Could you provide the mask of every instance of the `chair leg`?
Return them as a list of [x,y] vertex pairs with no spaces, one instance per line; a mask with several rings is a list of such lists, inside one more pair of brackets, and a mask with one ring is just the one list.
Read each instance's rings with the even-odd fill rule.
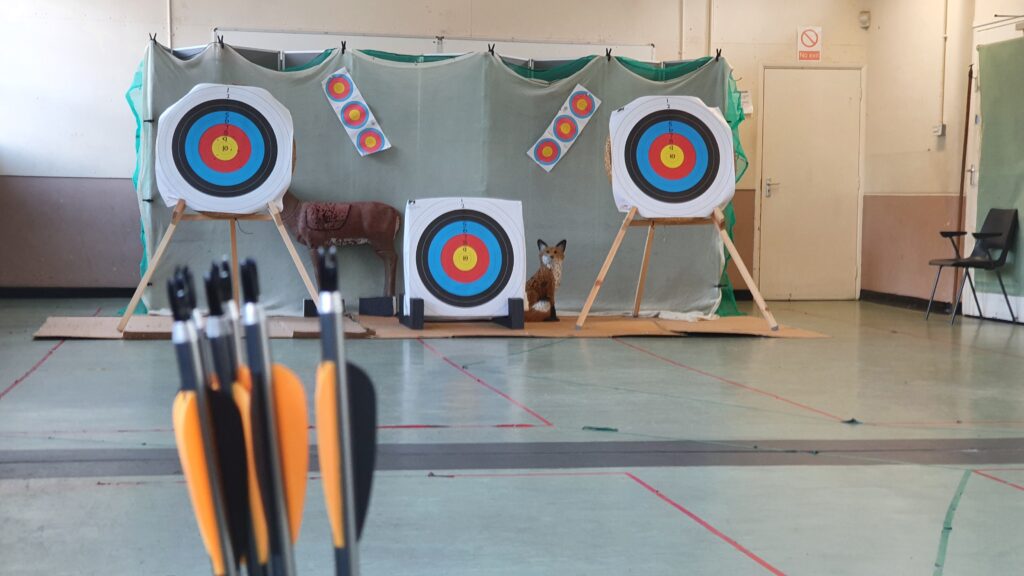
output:
[[969,272],[970,269],[964,268],[964,273],[972,292],[973,298],[976,304],[978,312],[978,316],[984,320],[984,316],[977,296],[974,284]]
[[957,297],[952,310],[950,323],[952,326],[955,322],[957,315],[957,309],[959,308],[962,296],[968,276],[965,272],[964,278],[961,280],[961,284],[957,293]]
[[937,272],[933,286],[933,287],[926,311],[925,319],[928,320],[933,304],[935,295],[940,278],[943,267],[939,265]]
[[997,269],[995,272],[1001,288],[1005,300],[1013,322],[1016,322],[1016,318],[1011,305],[1003,282],[1000,273]]

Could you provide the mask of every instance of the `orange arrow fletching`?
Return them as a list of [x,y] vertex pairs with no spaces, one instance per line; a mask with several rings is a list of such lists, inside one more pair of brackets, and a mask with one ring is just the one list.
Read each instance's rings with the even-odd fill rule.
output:
[[193,508],[202,540],[211,560],[215,574],[222,575],[226,572],[213,502],[210,478],[205,456],[200,425],[198,407],[194,391],[181,391],[176,396],[173,407],[172,418],[178,452]]
[[273,380],[273,390],[279,449],[281,456],[282,474],[287,514],[293,543],[297,541],[302,521],[302,515],[308,475],[309,456],[308,445],[308,417],[305,392],[300,380],[291,370],[281,364],[274,364],[272,368]]
[[341,464],[341,452],[339,444],[337,404],[336,365],[333,361],[325,361],[319,365],[316,378],[315,405],[317,426],[316,431],[320,469],[323,482],[325,500],[335,548],[344,548],[346,543],[343,520],[344,506],[340,476]]
[[248,458],[247,460],[250,513],[259,564],[267,564],[269,552],[269,540],[267,524],[257,476],[253,447],[250,410],[250,396],[251,382],[249,372],[246,368],[243,373],[240,369],[238,375],[239,382],[232,387],[234,400],[241,414]]

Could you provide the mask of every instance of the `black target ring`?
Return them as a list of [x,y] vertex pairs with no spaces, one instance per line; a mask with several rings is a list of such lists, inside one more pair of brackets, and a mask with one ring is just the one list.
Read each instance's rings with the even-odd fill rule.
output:
[[[667,109],[654,112],[644,117],[632,127],[627,137],[624,153],[624,158],[627,174],[635,185],[645,194],[659,201],[677,204],[691,201],[699,197],[711,187],[719,171],[721,160],[717,143],[709,127],[694,115],[681,110]],[[639,164],[638,153],[648,154],[648,150],[638,150],[646,133],[654,127],[665,122],[678,123],[694,131],[699,137],[707,155],[705,168],[696,183],[681,191],[671,191],[661,188],[644,175]],[[680,133],[679,138],[684,138]]]
[[[230,99],[218,99],[202,102],[186,112],[174,129],[171,145],[172,158],[181,177],[196,190],[215,197],[230,198],[242,196],[256,190],[272,175],[278,156],[277,137],[272,127],[263,114],[247,103]],[[216,125],[204,128],[197,123],[209,124],[212,118],[223,118],[221,125],[231,125],[226,119],[234,119],[234,127],[242,126],[241,131],[247,136],[252,149],[260,152],[253,163],[244,170],[242,179],[233,179],[229,174],[219,183],[201,173],[210,173],[210,169],[202,164],[202,157],[205,152],[196,149],[195,142],[203,136],[197,132],[217,131]]]
[[[484,213],[467,209],[461,209],[444,213],[429,223],[420,236],[415,253],[417,273],[427,291],[443,303],[462,308],[471,308],[485,304],[499,295],[509,283],[515,263],[511,240],[503,228],[496,220]],[[438,255],[444,251],[444,244],[459,240],[453,237],[453,229],[462,234],[471,234],[477,237],[476,246],[487,246],[486,258],[493,267],[481,275],[487,280],[482,287],[471,287],[471,293],[458,293],[452,289],[454,280],[445,273],[446,265],[439,260]]]

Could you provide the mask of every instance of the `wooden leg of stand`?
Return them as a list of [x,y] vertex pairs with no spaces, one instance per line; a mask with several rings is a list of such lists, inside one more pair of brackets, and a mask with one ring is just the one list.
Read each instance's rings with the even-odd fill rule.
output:
[[310,297],[315,304],[318,300],[317,292],[293,244],[281,218],[279,210],[273,204],[269,204],[268,208],[272,218],[293,261],[309,293]]
[[608,253],[576,323],[576,330],[582,329],[592,306],[599,292],[601,287],[624,237],[637,213],[637,207],[632,207],[625,217]]
[[739,271],[769,327],[773,331],[777,331],[779,326],[767,305],[748,270],[738,252],[726,229],[724,216],[720,209],[716,208],[713,214],[713,218],[725,246],[736,265]]
[[635,296],[635,300],[632,314],[634,318],[638,317],[644,290],[645,283],[653,242],[655,227],[654,220],[649,223],[647,236],[645,244],[643,259]]
[[126,310],[117,326],[119,332],[123,333],[139,302],[168,245],[185,210],[186,206],[184,200],[180,199],[174,209],[170,223],[148,264],[147,269],[136,289]]
[[241,305],[240,290],[240,274],[237,241],[237,219],[229,219],[230,231],[231,257],[232,291],[234,300],[239,306]]

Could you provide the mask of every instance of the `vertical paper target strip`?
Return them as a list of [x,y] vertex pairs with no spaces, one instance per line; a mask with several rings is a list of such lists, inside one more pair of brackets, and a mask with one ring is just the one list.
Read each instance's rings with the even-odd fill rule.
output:
[[192,210],[245,214],[265,209],[269,203],[279,203],[291,180],[293,126],[290,112],[267,91],[258,87],[215,84],[199,84],[161,114],[158,122],[155,154],[157,187],[166,204],[170,207],[182,198]]
[[577,84],[541,137],[537,141],[526,154],[545,170],[549,172],[567,152],[594,115],[602,101],[582,85]]
[[322,84],[326,98],[361,156],[365,156],[386,150],[391,147],[390,141],[383,132],[346,68],[342,67],[323,80]]
[[731,130],[719,111],[704,104],[700,99],[687,96],[649,96],[639,98],[612,113],[609,122],[612,151],[612,190],[616,205],[622,213],[635,206],[642,217],[708,217],[716,207],[732,199],[735,189],[735,173]]

